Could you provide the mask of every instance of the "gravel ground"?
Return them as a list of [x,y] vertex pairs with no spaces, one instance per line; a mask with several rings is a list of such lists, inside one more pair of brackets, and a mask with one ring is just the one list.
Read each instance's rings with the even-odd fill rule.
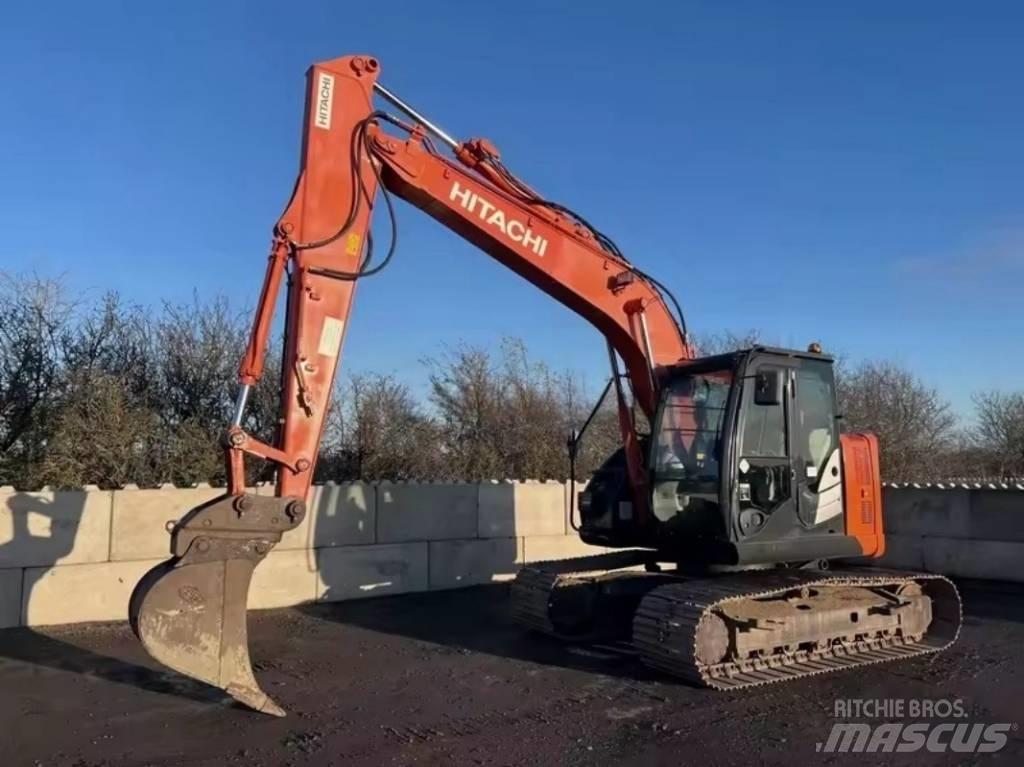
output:
[[[572,647],[526,633],[505,621],[502,610],[507,587],[499,586],[253,613],[250,618],[251,651],[261,683],[291,714],[280,721],[236,707],[220,693],[157,667],[148,659],[125,624],[103,624],[43,631],[0,630],[0,765],[7,767],[169,767],[379,765],[590,765],[903,764],[1024,763],[1024,667],[1018,659],[1024,645],[1024,591],[999,584],[964,584],[965,628],[957,646],[941,655],[729,694],[694,688],[644,669],[633,657],[596,647]],[[995,755],[909,753],[852,755],[816,753],[815,745],[828,738],[836,699],[962,700],[970,722],[1013,723],[1006,746]]]

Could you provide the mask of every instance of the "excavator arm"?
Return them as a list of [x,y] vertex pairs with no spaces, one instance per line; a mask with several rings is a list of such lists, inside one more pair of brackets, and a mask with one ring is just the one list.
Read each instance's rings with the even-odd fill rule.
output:
[[[602,247],[597,234],[576,217],[552,207],[511,175],[487,140],[458,143],[377,83],[379,67],[372,57],[352,56],[315,65],[309,72],[302,169],[292,199],[276,226],[269,265],[250,342],[239,374],[243,388],[231,434],[231,492],[242,492],[241,454],[248,452],[283,464],[279,495],[302,498],[308,490],[357,279],[381,268],[368,265],[370,219],[380,189],[393,217],[388,191],[416,206],[592,323],[622,360],[637,404],[649,419],[656,408],[659,368],[691,357],[683,331],[654,284],[620,255]],[[292,267],[285,354],[284,425],[280,447],[264,446],[240,430],[245,396],[262,372],[274,307],[282,278],[288,264]],[[411,125],[372,108],[376,89],[418,120]],[[628,408],[622,407],[623,437],[631,465],[640,459]],[[435,150],[426,131],[434,131],[454,151],[453,160]],[[643,480],[638,463],[630,475],[639,487]],[[383,125],[402,131],[399,137],[385,131]]]
[[[384,268],[392,253],[374,264],[370,219],[382,200],[392,219],[392,251],[395,233],[391,194],[411,203],[590,322],[607,340],[617,393],[619,419],[633,501],[639,519],[649,514],[647,481],[633,412],[616,370],[621,357],[635,404],[650,421],[654,417],[666,367],[692,357],[681,318],[672,314],[663,288],[625,259],[614,243],[566,207],[543,199],[505,168],[496,149],[485,139],[457,142],[378,83],[379,63],[370,56],[348,56],[318,64],[309,69],[300,173],[290,201],[276,225],[263,286],[249,342],[240,370],[240,392],[226,441],[228,487],[225,495],[190,512],[171,528],[173,558],[147,574],[133,592],[130,609],[132,625],[150,654],[174,669],[217,686],[256,710],[280,715],[284,713],[257,685],[248,659],[245,604],[253,571],[284,533],[302,523],[357,281]],[[247,394],[262,377],[275,306],[284,281],[288,284],[280,427],[273,445],[261,441],[243,430]],[[245,455],[266,459],[278,465],[276,497],[268,498],[245,493]],[[374,109],[375,93],[405,113],[402,118]],[[452,150],[450,158],[436,149],[435,138]]]

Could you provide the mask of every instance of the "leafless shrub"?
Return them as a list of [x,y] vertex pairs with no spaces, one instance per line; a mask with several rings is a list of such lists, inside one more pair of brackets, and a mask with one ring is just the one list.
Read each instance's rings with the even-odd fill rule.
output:
[[[126,304],[115,294],[72,303],[58,281],[0,275],[0,483],[29,489],[47,483],[59,486],[223,482],[225,473],[221,443],[237,389],[237,365],[246,345],[250,315],[233,310],[225,299],[166,306],[157,312]],[[395,377],[366,374],[342,379],[318,463],[318,479],[415,479],[566,478],[568,470],[566,439],[571,430],[580,428],[592,409],[594,392],[571,374],[531,359],[522,341],[507,339],[496,352],[464,345],[428,361],[430,389],[423,403]],[[922,481],[951,476],[1024,474],[1024,393],[985,392],[976,396],[977,424],[965,433],[956,432],[956,418],[946,402],[910,371],[889,362],[867,362],[852,367],[837,363],[837,388],[846,428],[873,430],[880,438],[884,478],[894,481]],[[266,375],[250,397],[245,428],[261,439],[272,442],[279,422],[281,369],[278,342],[268,358]],[[578,452],[577,478],[584,478],[621,445],[615,396],[610,394],[596,413]],[[719,353],[759,343],[759,332],[708,334],[697,341],[702,354]],[[268,465],[250,460],[248,479],[270,478]]]
[[974,398],[976,425],[970,435],[972,445],[979,453],[984,472],[974,475],[1003,477],[1024,475],[1024,392],[1009,392],[989,391],[976,394]]
[[694,344],[700,356],[711,356],[748,348],[755,345],[764,343],[760,331],[755,329],[749,329],[743,332],[729,331],[722,331],[714,333],[698,334],[694,337]]
[[879,437],[880,458],[883,475],[888,481],[914,481],[938,479],[949,472],[949,456],[953,446],[957,420],[948,403],[910,371],[891,362],[865,362],[847,371],[836,381],[840,412],[844,415],[844,429],[872,431]]
[[39,484],[38,467],[43,455],[52,413],[52,405],[58,393],[61,370],[60,338],[73,310],[60,283],[33,276],[0,275],[0,483],[28,487]]
[[389,376],[369,374],[354,375],[343,388],[329,418],[327,438],[320,457],[319,476],[325,479],[374,479],[399,480],[444,478],[446,463],[436,424],[422,412],[421,407],[406,385]]
[[158,415],[134,401],[123,379],[101,371],[83,370],[74,373],[67,386],[56,414],[40,470],[42,481],[56,487],[76,487],[86,484],[96,484],[102,487],[118,487],[128,483],[151,485],[159,482],[159,463],[154,459],[161,447],[158,442],[160,432]]
[[[499,478],[565,478],[568,474],[566,440],[571,430],[581,426],[591,408],[580,382],[569,374],[553,372],[546,364],[530,360],[524,344],[519,340],[505,339],[496,358],[479,348],[461,347],[438,359],[430,360],[431,402],[435,409],[446,456],[453,476],[470,479]],[[609,440],[609,410],[602,410],[592,426],[579,459],[578,471],[590,471],[599,460],[597,452],[605,449]]]

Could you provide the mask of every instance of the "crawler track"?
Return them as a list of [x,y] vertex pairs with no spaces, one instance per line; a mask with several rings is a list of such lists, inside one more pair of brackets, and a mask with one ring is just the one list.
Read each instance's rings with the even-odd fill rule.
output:
[[[602,610],[601,589],[613,577],[620,584],[631,576],[643,581],[630,608],[633,647],[645,664],[693,683],[723,690],[787,681],[846,668],[902,659],[943,650],[956,641],[961,626],[961,602],[955,586],[942,576],[871,569],[867,568],[836,571],[781,569],[690,579],[673,573],[651,574],[595,571],[600,557],[537,564],[522,571],[512,586],[512,613],[517,622],[526,627],[566,639],[588,639],[559,619],[559,593],[569,588],[590,588],[596,596],[590,601],[594,610]],[[883,590],[894,593],[915,583],[931,602],[932,618],[925,631],[906,633],[903,629],[819,637],[817,642],[775,647],[751,657],[740,657],[734,649],[716,663],[702,663],[698,637],[725,607],[742,613],[742,601],[778,598],[813,587],[816,592],[824,593],[848,587]]]

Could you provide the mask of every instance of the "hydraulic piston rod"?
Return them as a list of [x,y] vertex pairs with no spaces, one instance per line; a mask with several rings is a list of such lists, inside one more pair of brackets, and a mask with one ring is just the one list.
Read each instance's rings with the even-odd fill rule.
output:
[[383,98],[402,111],[454,150],[458,147],[460,143],[443,130],[397,96],[379,83],[374,83],[373,87]]

